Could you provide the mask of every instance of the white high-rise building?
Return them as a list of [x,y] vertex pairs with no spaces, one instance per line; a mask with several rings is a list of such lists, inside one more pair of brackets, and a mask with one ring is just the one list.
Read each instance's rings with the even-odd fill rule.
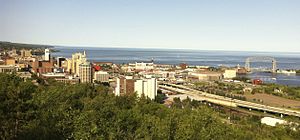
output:
[[143,84],[144,86],[143,82],[145,81],[138,79],[140,80],[136,80],[134,84],[134,90],[137,94],[138,98],[139,97],[143,96],[141,95],[144,94],[144,88]]
[[83,83],[91,83],[92,81],[92,67],[90,63],[88,62],[86,62],[79,65],[79,74],[80,82]]
[[134,84],[134,90],[140,98],[143,93],[144,95],[144,96],[154,100],[157,95],[157,80],[154,78],[149,78],[151,79],[138,80],[137,79],[135,83]]
[[50,51],[47,47],[47,49],[45,49],[45,54],[44,59],[45,61],[49,61],[50,59]]
[[144,92],[148,98],[149,97],[151,99],[155,99],[155,98],[157,95],[157,80],[154,78],[150,78],[152,79],[147,79],[147,89],[148,87],[147,91],[144,91]]
[[120,78],[116,78],[116,83],[115,94],[116,96],[120,96]]

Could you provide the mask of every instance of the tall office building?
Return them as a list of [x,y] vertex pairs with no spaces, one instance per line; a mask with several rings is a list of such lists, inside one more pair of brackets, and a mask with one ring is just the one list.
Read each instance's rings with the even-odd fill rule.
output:
[[92,67],[90,63],[88,62],[86,62],[79,65],[79,74],[80,82],[83,83],[91,83],[92,81]]
[[78,76],[79,74],[79,65],[87,62],[86,55],[85,51],[82,53],[78,53],[72,54],[72,59],[71,64],[72,62],[71,68],[71,72]]
[[47,47],[47,49],[45,49],[45,54],[44,59],[45,61],[49,61],[50,59],[50,51]]
[[72,59],[70,58],[68,58],[64,61],[63,66],[67,72],[72,73]]
[[56,58],[57,64],[58,67],[62,67],[63,64],[62,64],[64,60],[65,62],[66,58],[62,57],[58,57]]

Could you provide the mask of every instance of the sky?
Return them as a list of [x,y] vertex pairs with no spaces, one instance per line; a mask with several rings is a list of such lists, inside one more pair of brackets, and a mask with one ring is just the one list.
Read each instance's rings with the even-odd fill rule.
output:
[[0,0],[0,41],[8,41],[12,42],[71,46],[94,47],[118,47],[141,48],[158,48],[212,50],[258,51],[296,52],[300,52],[300,0]]

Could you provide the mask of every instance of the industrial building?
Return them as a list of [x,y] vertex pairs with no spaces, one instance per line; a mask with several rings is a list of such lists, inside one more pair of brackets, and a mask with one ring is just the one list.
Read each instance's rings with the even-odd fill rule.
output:
[[237,75],[237,71],[235,70],[228,70],[230,69],[226,70],[225,71],[223,74],[224,79],[231,79],[236,77]]

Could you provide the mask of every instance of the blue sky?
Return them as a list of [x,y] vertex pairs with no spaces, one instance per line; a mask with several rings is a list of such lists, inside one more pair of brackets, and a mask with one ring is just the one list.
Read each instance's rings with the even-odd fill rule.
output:
[[0,0],[0,40],[5,41],[58,45],[78,46],[148,48],[196,49],[203,50],[226,50],[249,51],[271,51],[300,52],[300,0]]

